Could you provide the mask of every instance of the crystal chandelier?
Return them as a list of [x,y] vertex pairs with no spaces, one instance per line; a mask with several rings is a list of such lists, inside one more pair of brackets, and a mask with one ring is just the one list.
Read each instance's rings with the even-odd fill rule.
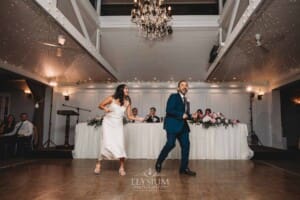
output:
[[134,0],[134,6],[131,12],[131,21],[137,25],[140,31],[144,37],[151,40],[160,39],[172,33],[173,31],[170,22],[172,18],[171,13],[171,6],[167,6],[164,0]]

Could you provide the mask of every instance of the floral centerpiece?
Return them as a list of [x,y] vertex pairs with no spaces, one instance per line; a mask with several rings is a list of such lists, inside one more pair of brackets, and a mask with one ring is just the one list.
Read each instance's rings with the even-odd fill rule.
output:
[[93,118],[89,120],[88,119],[87,125],[97,127],[102,125],[103,117],[97,117]]
[[188,121],[192,124],[198,125],[202,125],[203,128],[208,129],[209,127],[213,127],[224,126],[226,129],[229,125],[233,126],[238,123],[239,123],[239,120],[234,120],[225,118],[225,116],[221,113],[217,112],[219,113],[212,112],[214,113],[207,114],[205,115],[201,118],[192,118],[192,120]]
[[[87,125],[92,126],[96,127],[94,128],[101,126],[103,121],[103,116],[101,117],[96,117],[89,120],[88,119]],[[127,124],[128,122],[126,118],[124,116],[123,118],[123,124]]]

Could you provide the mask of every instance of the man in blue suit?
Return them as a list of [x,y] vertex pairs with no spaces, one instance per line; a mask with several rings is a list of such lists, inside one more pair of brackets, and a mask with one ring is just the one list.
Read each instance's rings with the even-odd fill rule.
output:
[[189,111],[189,102],[187,101],[185,96],[188,90],[188,84],[186,80],[181,80],[178,84],[178,93],[171,94],[167,102],[166,113],[164,124],[164,128],[167,133],[167,141],[160,154],[155,164],[155,168],[158,173],[161,171],[162,164],[164,160],[165,160],[169,153],[175,146],[176,138],[179,142],[181,147],[181,155],[182,153],[181,163],[179,171],[180,174],[184,174],[192,176],[196,176],[196,173],[192,171],[188,168],[189,154],[190,147],[189,136],[190,129],[187,122],[187,119],[191,118]]

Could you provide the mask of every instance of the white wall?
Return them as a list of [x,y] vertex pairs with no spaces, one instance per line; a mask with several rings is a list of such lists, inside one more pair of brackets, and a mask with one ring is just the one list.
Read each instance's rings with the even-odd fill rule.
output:
[[[79,121],[84,122],[96,116],[100,116],[104,113],[98,107],[99,103],[106,97],[113,94],[115,87],[109,88],[88,88],[82,87],[64,88],[55,88],[53,103],[52,122],[52,140],[58,145],[64,144],[65,128],[65,117],[56,114],[58,110],[73,109],[71,108],[63,107],[62,104],[65,104],[92,110],[91,112],[81,111]],[[205,87],[200,87],[196,88],[190,88],[187,96],[191,103],[191,111],[195,111],[199,108],[204,109],[208,107],[217,112],[222,112],[227,118],[238,119],[243,123],[249,123],[249,94],[243,89],[224,88],[220,89]],[[137,88],[129,87],[130,91],[130,96],[132,100],[132,107],[137,107],[139,110],[139,115],[144,116],[149,112],[149,108],[153,106],[157,108],[157,116],[165,116],[165,108],[167,99],[170,93],[176,92],[176,88]],[[268,111],[264,101],[256,103],[255,107],[257,108],[254,122],[255,130],[261,134],[260,136],[265,144],[271,144],[271,137],[269,137],[269,132],[266,127],[268,126],[260,119],[266,117],[268,122]],[[74,144],[74,133],[76,122],[76,116],[72,116],[71,121],[70,138],[69,143]],[[62,92],[67,90],[71,93],[69,101],[65,101]]]

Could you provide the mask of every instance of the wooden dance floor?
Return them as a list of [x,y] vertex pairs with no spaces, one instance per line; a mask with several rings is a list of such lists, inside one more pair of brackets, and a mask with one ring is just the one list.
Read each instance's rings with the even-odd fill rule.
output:
[[153,200],[194,199],[228,199],[255,200],[300,199],[300,174],[274,166],[261,161],[236,161],[194,160],[190,160],[190,168],[198,173],[196,177],[190,177],[178,174],[179,160],[167,160],[164,164],[162,171],[159,176],[153,171],[154,160],[127,160],[126,164],[127,170],[127,174],[124,178],[118,175],[118,161],[104,161],[101,174],[97,176],[93,174],[95,160],[47,159],[49,160],[37,160],[13,167],[0,170],[0,196],[1,200],[12,199],[32,200],[79,199],[124,200],[129,199],[144,200],[149,199]]

